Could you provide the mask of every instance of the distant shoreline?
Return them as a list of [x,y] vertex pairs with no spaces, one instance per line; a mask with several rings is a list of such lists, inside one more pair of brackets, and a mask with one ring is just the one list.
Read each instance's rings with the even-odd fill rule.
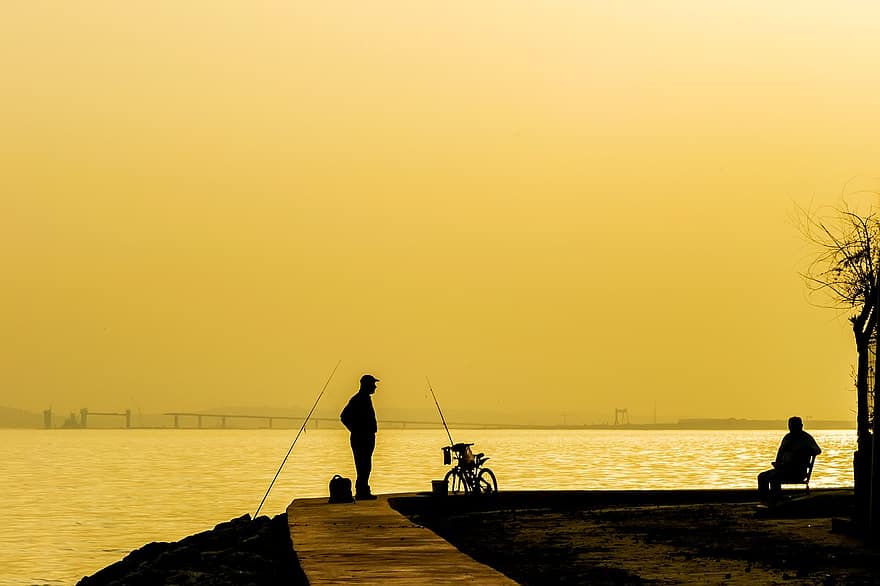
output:
[[[450,423],[449,427],[453,429],[543,430],[561,430],[664,431],[763,430],[785,430],[787,425],[786,420],[715,419],[684,419],[675,423],[625,424],[593,424],[571,425],[521,424],[502,423],[498,424],[476,423]],[[152,430],[284,430],[295,429],[299,427],[235,426],[219,426],[212,425],[203,427],[191,426],[145,426],[87,427],[91,430],[147,429]],[[856,430],[855,422],[840,420],[806,420],[805,427],[811,430]],[[385,429],[433,429],[438,425],[419,422],[404,424],[398,421],[383,423],[378,423]],[[81,427],[58,427],[46,428],[34,425],[5,425],[0,422],[0,429],[44,429],[51,430],[74,429],[85,429]],[[317,427],[327,429],[330,427],[326,423]]]
[[[139,413],[135,415],[129,410],[121,412],[99,412],[83,408],[77,413],[70,413],[63,417],[49,409],[40,414],[19,409],[0,406],[0,429],[257,429],[298,429],[303,423],[304,411],[267,409],[258,413],[257,409],[231,408],[220,410],[211,409],[194,412]],[[619,430],[786,430],[788,419],[770,419],[719,417],[697,417],[679,418],[675,421],[633,422],[625,416],[622,420],[593,419],[591,423],[569,423],[564,420],[556,423],[527,423],[513,421],[501,415],[475,414],[451,416],[445,421],[451,429]],[[382,429],[436,429],[442,426],[440,420],[415,414],[386,414],[377,421]],[[815,430],[856,429],[856,420],[820,419],[805,417],[805,428]],[[314,415],[308,421],[309,429],[343,429],[337,417]]]

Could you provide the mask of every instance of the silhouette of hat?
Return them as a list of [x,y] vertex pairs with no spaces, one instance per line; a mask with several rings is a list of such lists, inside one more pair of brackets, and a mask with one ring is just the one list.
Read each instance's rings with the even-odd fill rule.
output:
[[370,374],[365,374],[360,378],[360,382],[362,383],[369,382],[377,382],[380,380]]

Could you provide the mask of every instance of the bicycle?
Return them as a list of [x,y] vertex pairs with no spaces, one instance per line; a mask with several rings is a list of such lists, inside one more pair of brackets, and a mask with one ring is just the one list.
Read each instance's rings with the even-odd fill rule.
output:
[[483,453],[473,454],[470,447],[474,443],[457,443],[442,448],[444,456],[444,464],[450,465],[454,456],[456,463],[446,474],[444,480],[451,494],[490,494],[497,493],[498,487],[496,478],[492,470],[482,465],[490,458],[485,457]]

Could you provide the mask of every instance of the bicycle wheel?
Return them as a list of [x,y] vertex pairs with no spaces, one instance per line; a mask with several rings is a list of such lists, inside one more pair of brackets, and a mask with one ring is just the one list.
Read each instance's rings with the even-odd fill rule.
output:
[[491,469],[485,468],[480,470],[478,477],[478,485],[480,493],[485,494],[492,494],[498,492],[497,481],[495,476]]
[[458,470],[452,469],[445,474],[444,480],[447,484],[448,488],[450,494],[458,494],[468,492],[468,487],[466,483]]

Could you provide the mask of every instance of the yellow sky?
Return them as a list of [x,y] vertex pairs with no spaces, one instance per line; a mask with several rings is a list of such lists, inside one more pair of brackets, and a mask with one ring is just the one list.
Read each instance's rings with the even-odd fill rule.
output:
[[625,406],[634,420],[703,416],[852,418],[851,365],[856,361],[846,316],[810,306],[798,275],[810,254],[790,217],[795,204],[834,204],[846,190],[879,188],[880,10],[863,2],[661,2],[377,2],[5,2],[0,13],[0,405],[39,409],[190,409],[229,405],[310,405],[337,359],[344,361],[321,408],[332,415],[364,371],[382,378],[376,409],[428,408],[424,378],[430,375],[448,411],[496,412],[544,421],[599,422]]

